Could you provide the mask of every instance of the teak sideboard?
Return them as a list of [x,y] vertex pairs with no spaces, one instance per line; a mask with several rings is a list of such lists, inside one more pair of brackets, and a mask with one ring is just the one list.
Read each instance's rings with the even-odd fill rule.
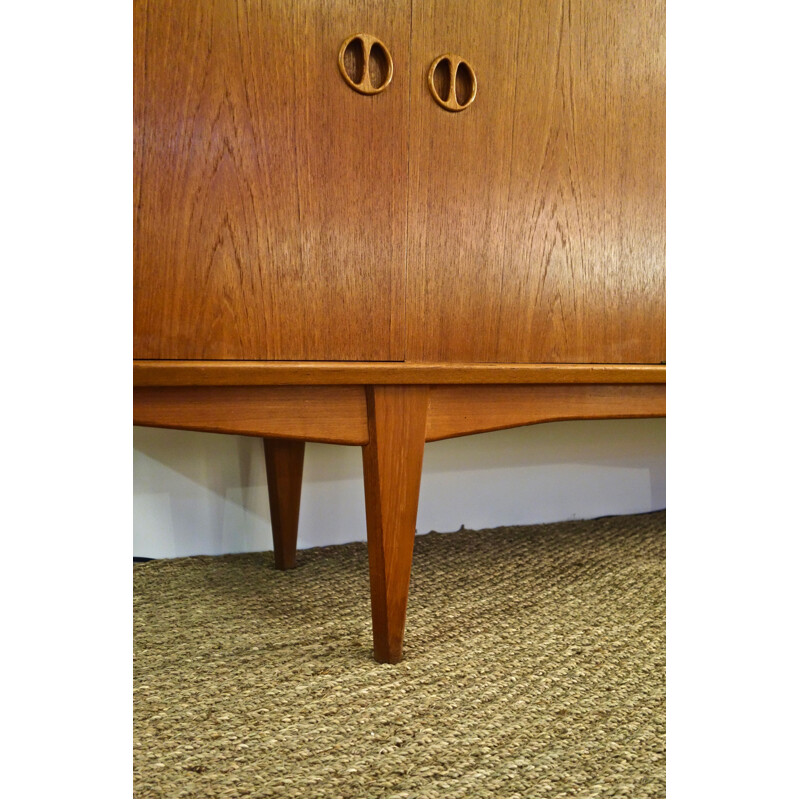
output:
[[363,456],[375,659],[400,661],[424,446],[427,441],[554,420],[665,416],[665,0],[396,0],[392,2],[261,0],[134,0],[134,424],[264,437],[276,567],[294,567],[305,441],[361,445]]

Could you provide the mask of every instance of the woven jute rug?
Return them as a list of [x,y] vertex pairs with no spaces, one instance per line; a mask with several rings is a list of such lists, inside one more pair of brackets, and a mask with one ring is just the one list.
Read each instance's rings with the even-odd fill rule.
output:
[[416,538],[403,663],[381,666],[372,661],[367,550],[361,543],[299,551],[296,571],[276,572],[271,552],[148,562],[134,566],[134,797],[445,798],[665,797],[665,511],[642,515],[421,536]]

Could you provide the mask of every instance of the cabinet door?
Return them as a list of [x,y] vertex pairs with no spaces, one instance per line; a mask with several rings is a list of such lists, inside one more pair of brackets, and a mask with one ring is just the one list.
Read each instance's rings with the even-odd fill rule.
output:
[[[233,0],[135,0],[134,125],[134,357],[142,358],[197,359],[306,359],[395,360],[403,358],[407,190],[409,2],[263,0],[259,3]],[[394,79],[384,92],[367,97],[346,85],[337,67],[340,44],[351,34],[370,33],[385,43],[394,61]],[[386,66],[376,59],[369,65],[378,79]]]
[[[412,74],[408,359],[428,361],[653,363],[665,360],[665,29],[663,0],[435,0],[413,7]],[[474,104],[452,114],[435,103],[427,87],[427,65],[447,51],[465,58],[474,69],[478,87]]]

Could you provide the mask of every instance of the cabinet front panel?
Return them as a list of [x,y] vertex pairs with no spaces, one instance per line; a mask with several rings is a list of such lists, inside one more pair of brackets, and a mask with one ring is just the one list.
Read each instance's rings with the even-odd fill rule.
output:
[[[547,0],[486,2],[482,0],[435,0],[414,6],[409,241],[408,359],[430,361],[656,363],[665,359],[665,29],[663,0]],[[474,104],[454,114],[438,106],[428,90],[426,65],[445,51],[455,53],[470,62],[479,83]]]
[[[209,0],[136,0],[134,18],[135,52],[134,75],[134,357],[164,359],[279,359],[394,360],[403,359],[407,192],[409,4],[402,2],[318,2]],[[367,96],[350,89],[337,70],[340,44],[355,33],[369,33],[385,43],[394,61],[394,79],[383,93]]]

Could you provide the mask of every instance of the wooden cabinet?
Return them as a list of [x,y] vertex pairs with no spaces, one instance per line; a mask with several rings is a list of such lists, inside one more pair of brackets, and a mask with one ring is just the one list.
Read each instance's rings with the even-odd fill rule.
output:
[[[304,440],[363,446],[376,658],[400,659],[423,446],[433,439],[555,419],[665,414],[665,124],[664,3],[641,0],[401,0],[387,3],[206,0],[136,0],[134,22],[134,419],[135,423],[264,436],[278,566],[293,564]],[[384,91],[362,95],[339,72],[340,53],[345,71]],[[443,108],[451,80],[457,111]],[[354,33],[367,36],[342,50]]]

